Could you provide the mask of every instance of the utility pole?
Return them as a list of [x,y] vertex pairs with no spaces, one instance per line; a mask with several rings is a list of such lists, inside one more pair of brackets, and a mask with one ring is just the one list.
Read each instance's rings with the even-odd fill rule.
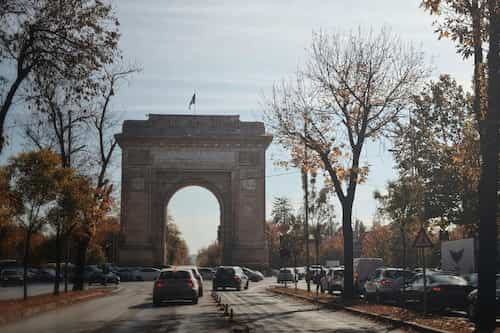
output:
[[[302,172],[304,187],[304,207],[305,212],[304,219],[305,226],[304,227],[305,238],[306,252],[306,277],[309,277],[309,238],[308,215],[308,207],[309,209],[308,200],[308,171],[306,167],[307,161],[307,146],[305,138],[304,141],[304,156]],[[307,137],[307,116],[304,116],[304,137]],[[307,291],[310,292],[310,281],[308,278],[307,283]]]
[[496,326],[495,315],[495,308],[496,272],[495,267],[492,263],[496,257],[497,230],[496,226],[498,197],[498,145],[499,135],[498,130],[500,118],[500,96],[498,92],[500,84],[500,0],[488,0],[487,4],[490,17],[489,34],[488,67],[488,110],[485,117],[481,122],[483,129],[481,140],[485,142],[485,147],[482,151],[482,157],[479,196],[480,219],[479,228],[479,251],[477,324],[476,331],[483,333],[493,332]]

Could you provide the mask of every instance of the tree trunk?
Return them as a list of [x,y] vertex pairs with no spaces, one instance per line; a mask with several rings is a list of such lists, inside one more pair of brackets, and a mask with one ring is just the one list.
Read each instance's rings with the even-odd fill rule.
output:
[[316,227],[315,234],[315,249],[316,265],[320,265],[319,255],[320,249],[320,230],[319,223]]
[[31,235],[32,233],[30,228],[28,228],[26,232],[26,236],[24,253],[23,268],[23,299],[27,301],[28,294],[27,289],[28,279],[27,275],[28,269],[28,265],[30,258],[30,249]]
[[353,200],[345,200],[342,205],[343,207],[342,222],[343,235],[344,243],[344,280],[343,295],[343,299],[347,300],[351,300],[354,296],[353,271],[353,241],[352,218],[352,212]]
[[494,332],[496,324],[495,313],[496,268],[491,262],[491,258],[496,258],[496,241],[497,235],[496,220],[498,192],[497,193],[498,169],[498,124],[500,117],[500,96],[498,92],[500,88],[500,25],[499,0],[489,0],[488,4],[490,15],[490,25],[489,29],[490,41],[488,56],[488,111],[483,126],[485,135],[481,134],[481,142],[485,143],[482,160],[479,199],[480,215],[479,238],[479,261],[477,327],[477,332]]
[[401,226],[400,231],[401,235],[402,249],[402,265],[405,270],[408,267],[407,262],[407,248],[406,231],[404,227],[405,226]]
[[84,290],[84,275],[86,260],[86,253],[87,249],[90,239],[87,235],[83,235],[76,239],[76,251],[77,251],[76,255],[75,280],[73,286],[73,290]]
[[0,109],[0,153],[1,153],[5,143],[5,133],[4,129],[5,125],[6,117],[12,103],[15,95],[19,87],[24,79],[28,73],[22,70],[20,74],[19,71],[16,79],[11,86]]
[[69,255],[69,237],[67,233],[66,233],[64,238],[65,258],[64,278],[64,292],[67,293],[68,291],[68,275]]
[[61,227],[57,224],[56,231],[55,243],[56,247],[56,275],[54,283],[54,295],[59,295],[60,287],[60,283],[61,269],[60,265],[61,261]]

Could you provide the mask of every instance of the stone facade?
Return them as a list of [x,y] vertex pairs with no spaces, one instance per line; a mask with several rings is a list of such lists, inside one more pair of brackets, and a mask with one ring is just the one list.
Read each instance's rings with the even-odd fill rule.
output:
[[181,188],[191,185],[201,186],[211,191],[219,201],[220,211],[220,226],[219,241],[222,246],[222,263],[264,268],[268,263],[265,239],[265,152],[272,139],[265,131],[262,122],[241,122],[238,116],[152,115],[146,120],[126,120],[123,125],[123,132],[115,135],[122,150],[121,237],[119,259],[120,265],[162,265],[166,263],[167,257],[165,242],[166,208],[172,196]]

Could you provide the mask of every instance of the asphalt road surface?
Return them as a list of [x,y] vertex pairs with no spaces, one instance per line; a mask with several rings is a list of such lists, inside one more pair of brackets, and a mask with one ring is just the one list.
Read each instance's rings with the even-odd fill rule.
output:
[[[58,310],[42,314],[23,321],[6,326],[0,327],[1,333],[29,333],[33,332],[70,333],[83,332],[88,333],[163,332],[180,332],[184,333],[199,332],[229,332],[230,328],[227,320],[218,312],[212,299],[208,292],[200,299],[197,305],[181,303],[169,304],[159,307],[152,307],[151,295],[153,282],[131,282],[121,284],[122,290],[111,296],[100,298],[86,302],[77,304]],[[204,287],[209,291],[211,285],[207,282]]]
[[[190,333],[195,332],[230,332],[232,326],[217,308],[210,294],[211,282],[205,282],[205,294],[196,305],[181,303],[167,304],[160,307],[152,307],[151,300],[152,282],[132,282],[121,284],[121,290],[113,295],[77,304],[42,314],[20,322],[0,327],[1,333],[17,333],[46,332],[77,333],[174,332]],[[395,329],[340,311],[325,309],[319,309],[314,305],[284,296],[279,296],[266,292],[266,287],[275,283],[275,278],[269,278],[257,283],[251,283],[248,291],[221,291],[222,297],[235,308],[235,319],[249,326],[252,332],[328,332],[332,333],[391,332],[401,332]]]
[[234,309],[234,318],[238,323],[249,326],[251,332],[279,332],[352,333],[375,333],[390,332],[395,333],[404,332],[395,327],[385,325],[339,310],[321,308],[308,302],[297,300],[290,297],[272,294],[265,291],[266,285],[275,284],[276,280],[272,278],[258,284],[244,292],[227,291],[219,292],[224,302]]

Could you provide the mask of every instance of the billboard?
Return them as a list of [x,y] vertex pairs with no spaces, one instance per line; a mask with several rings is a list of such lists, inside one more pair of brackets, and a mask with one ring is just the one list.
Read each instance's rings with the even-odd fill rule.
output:
[[474,238],[466,238],[468,239],[463,239],[451,241],[443,241],[441,244],[441,268],[442,270],[454,272],[461,275],[468,274],[476,272],[475,257],[475,242]]

